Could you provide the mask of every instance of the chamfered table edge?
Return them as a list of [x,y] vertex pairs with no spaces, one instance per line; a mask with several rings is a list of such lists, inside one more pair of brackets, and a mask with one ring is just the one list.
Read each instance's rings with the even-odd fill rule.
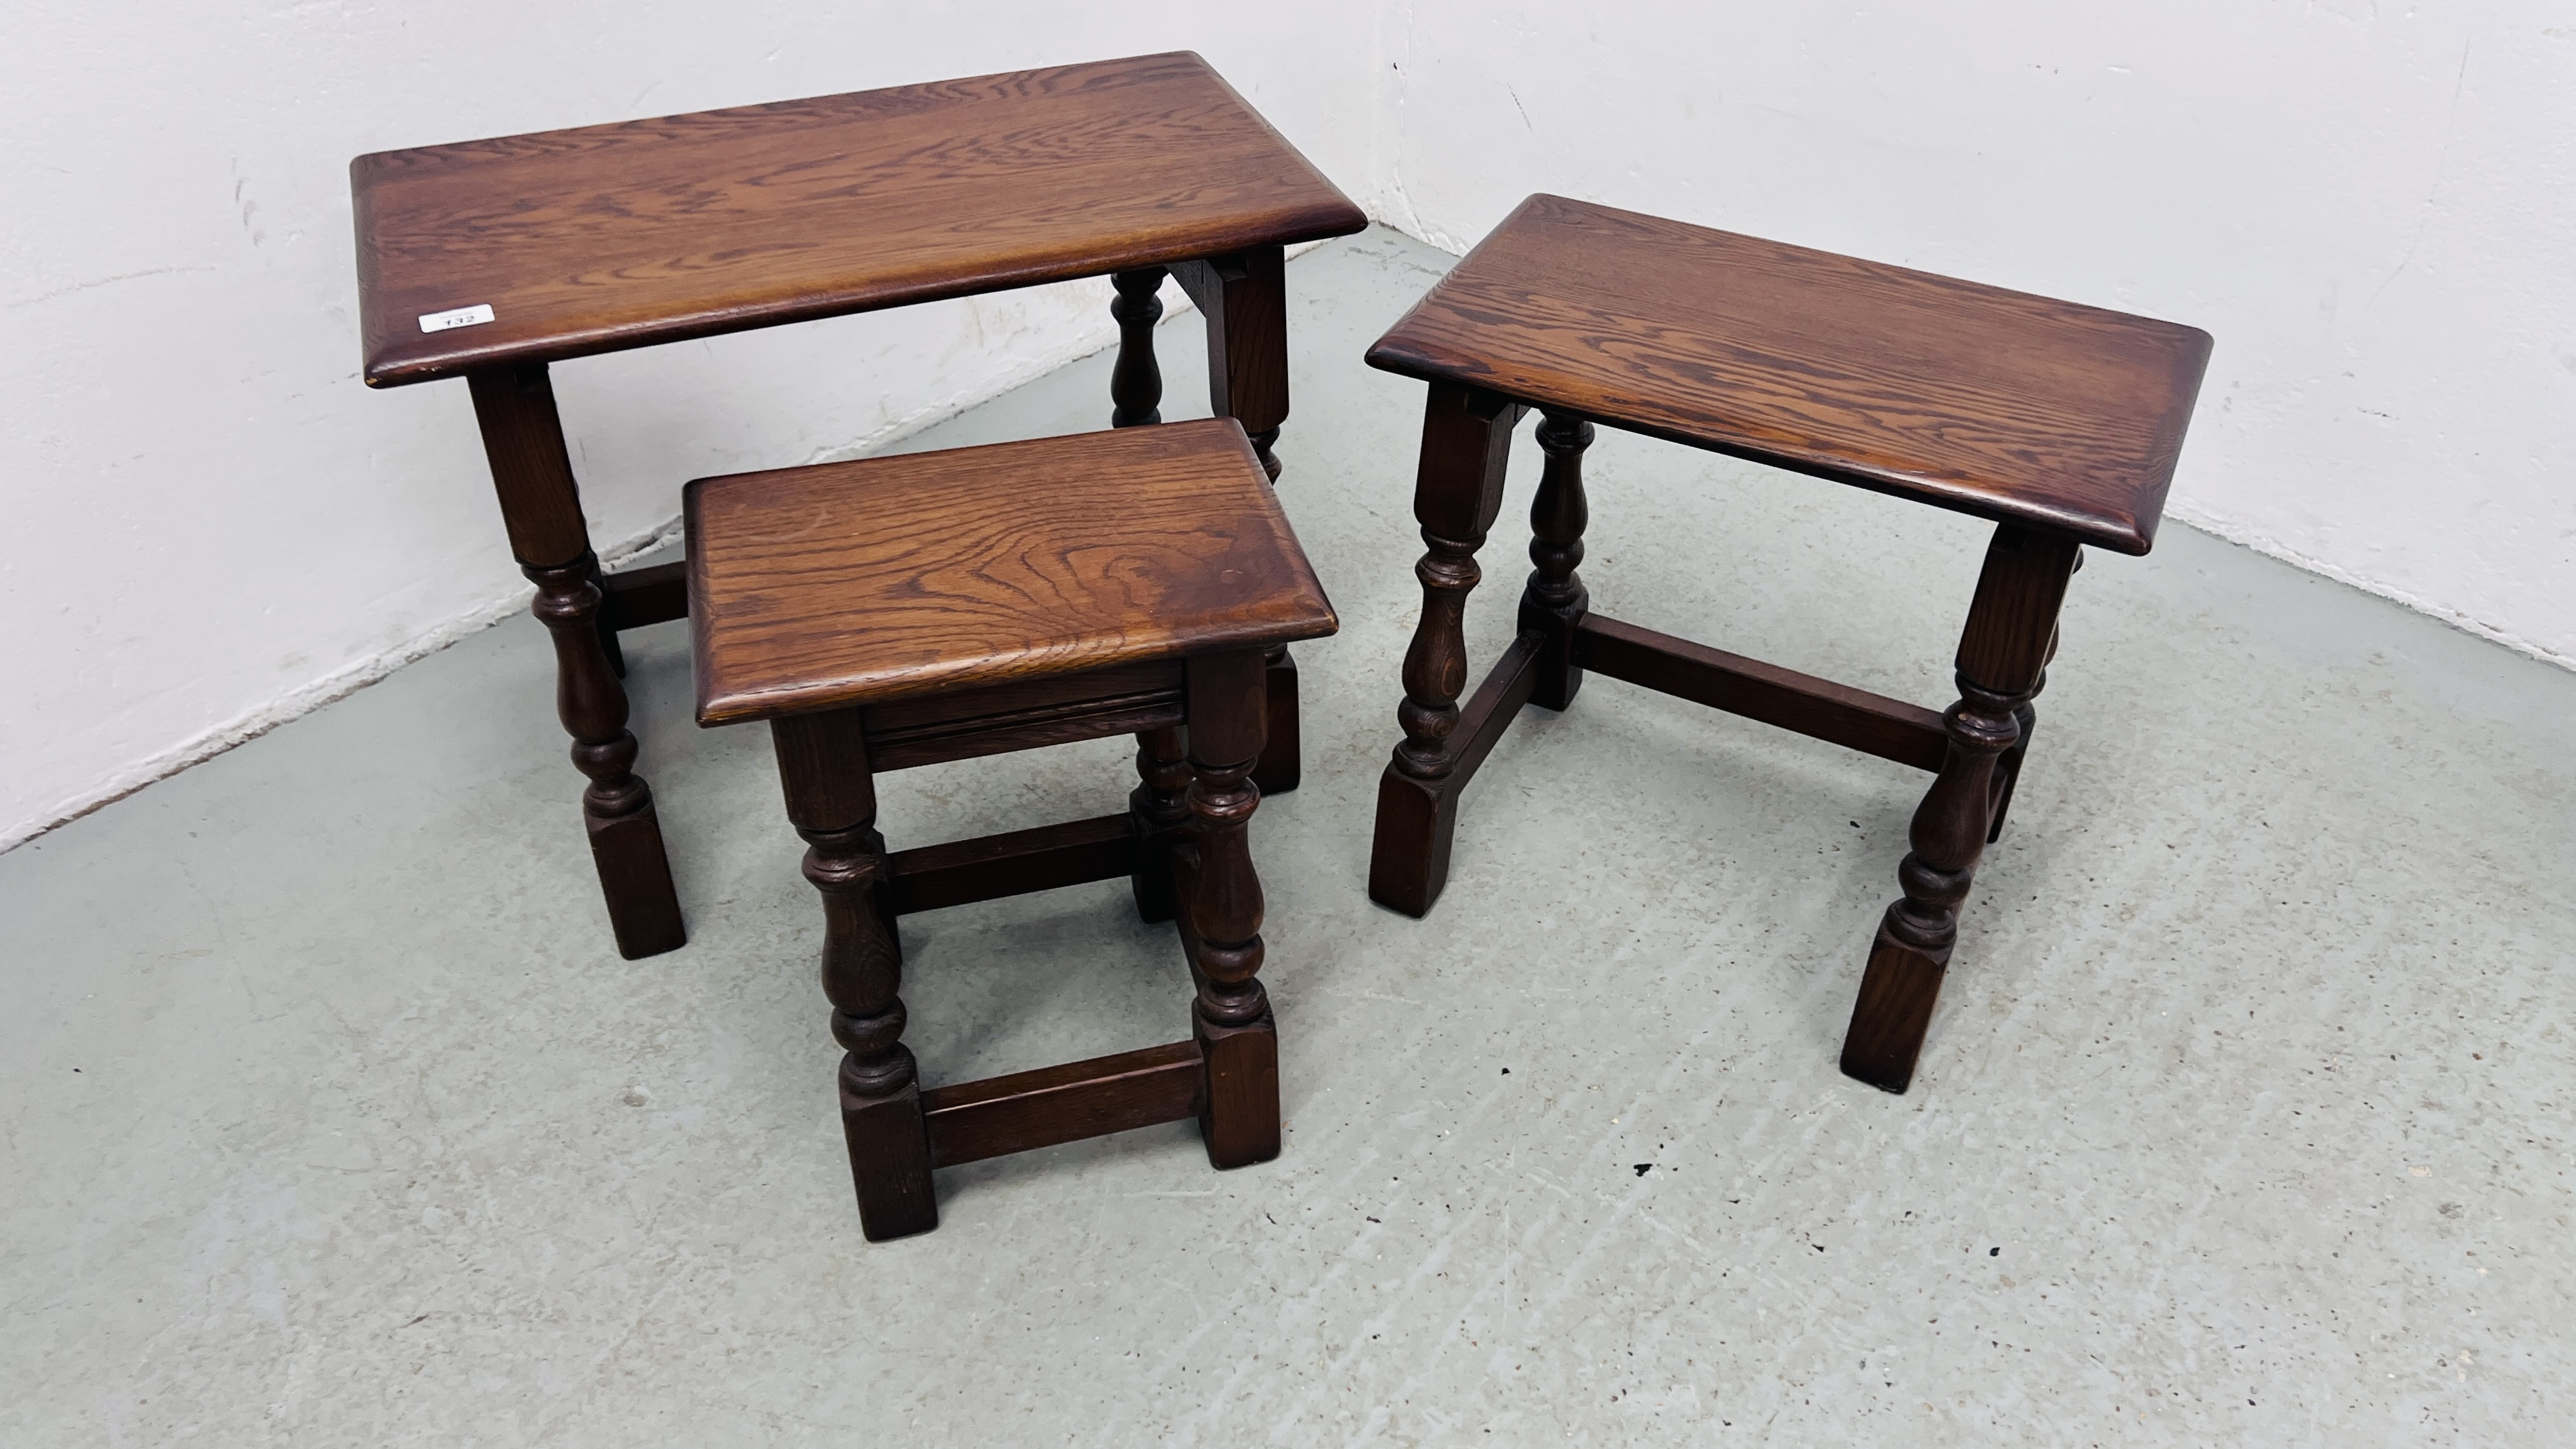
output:
[[[2138,516],[2101,514],[2013,501],[1960,480],[1852,464],[1831,454],[1786,454],[1754,443],[1605,414],[1571,397],[1501,386],[1458,370],[1441,369],[1400,353],[1373,347],[1365,358],[1372,367],[1422,381],[1471,387],[1538,408],[1564,412],[1604,426],[1919,502],[1997,522],[2030,527],[2128,555],[2145,555],[2151,550],[2189,420],[2188,413],[2175,422],[2170,445],[2159,450],[2166,461],[2161,477],[2141,497],[2152,504]],[[2191,379],[2195,393],[2203,370],[2195,368]]]
[[[1086,659],[1080,670],[1063,670],[1032,656],[1028,668],[985,671],[978,665],[904,671],[900,687],[881,683],[882,676],[859,676],[792,688],[723,692],[701,687],[694,718],[701,727],[713,727],[909,700],[957,689],[1009,684],[1029,679],[1068,678],[1124,666],[1231,652],[1261,650],[1333,636],[1339,632],[1339,616],[1327,606],[1323,615],[1288,626],[1267,625],[1215,631],[1181,644],[1163,644],[1102,653]],[[712,682],[712,672],[696,637],[692,639],[692,675],[703,684]]]
[[[1297,581],[1318,608],[1316,613],[1289,621],[1256,621],[1210,631],[1183,642],[1148,643],[1106,650],[1074,670],[1057,669],[1035,655],[1024,666],[980,674],[977,661],[965,661],[944,669],[907,669],[898,674],[860,675],[784,688],[723,691],[707,654],[708,634],[716,623],[707,607],[699,495],[706,487],[739,480],[921,457],[898,453],[880,458],[701,477],[682,485],[683,561],[690,607],[692,675],[697,687],[697,724],[708,727],[910,699],[958,688],[1005,684],[1031,678],[1072,677],[1122,666],[1237,650],[1262,649],[1337,635],[1339,617],[1284,513],[1274,511],[1272,518]],[[1226,430],[1265,499],[1270,486],[1238,424]],[[1023,447],[1048,440],[1026,439],[949,451]]]
[[[2005,523],[2031,527],[2136,557],[2150,552],[2215,339],[2203,329],[1896,265],[1846,257],[1842,258],[1951,285],[1963,283],[2006,296],[2093,311],[2166,330],[2184,346],[2168,379],[2185,406],[2163,420],[2155,438],[2156,474],[2141,486],[2142,516],[2086,512],[2011,500],[1961,480],[1857,464],[1833,453],[1785,453],[1745,439],[1673,427],[1599,410],[1601,400],[1497,385],[1489,371],[1471,361],[1450,362],[1398,344],[1394,339],[1433,301],[1448,278],[1435,283],[1366,352],[1365,361],[1374,368],[1427,382],[1472,387],[1536,407],[1569,411],[1598,424]],[[1466,268],[1487,244],[1535,205],[1552,201],[1636,219],[1783,246],[1797,246],[1545,192],[1535,192],[1526,197],[1455,264],[1454,271]]]
[[[371,356],[363,364],[362,379],[370,389],[404,386],[495,368],[551,363],[762,328],[849,315],[1224,256],[1267,245],[1287,246],[1357,233],[1369,224],[1365,213],[1346,199],[1341,207],[1318,207],[1286,225],[1209,244],[1148,246],[998,270],[955,283],[876,290],[861,288],[804,295],[782,301],[709,309],[641,322],[621,322],[567,331],[524,342],[435,349],[389,362]],[[364,272],[364,229],[360,229],[360,268]],[[457,329],[433,336],[447,337],[472,329]],[[361,331],[367,326],[362,290]]]

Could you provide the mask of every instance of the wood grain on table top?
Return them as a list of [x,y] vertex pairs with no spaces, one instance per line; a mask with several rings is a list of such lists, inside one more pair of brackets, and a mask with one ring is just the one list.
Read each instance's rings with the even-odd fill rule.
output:
[[[499,364],[538,362],[1357,232],[1366,217],[1194,54],[1181,52],[359,156],[352,162],[366,382],[393,386]],[[419,317],[484,304],[495,310],[491,323],[423,334]]]
[[1424,379],[1460,382],[1623,427],[2137,554],[2150,548],[2211,343],[2196,329],[1541,194],[1529,198],[1368,351],[1371,365]]
[[713,725],[1222,650],[1254,648],[1332,634],[1338,623],[1239,425],[1228,418],[695,480],[684,491],[699,722]]

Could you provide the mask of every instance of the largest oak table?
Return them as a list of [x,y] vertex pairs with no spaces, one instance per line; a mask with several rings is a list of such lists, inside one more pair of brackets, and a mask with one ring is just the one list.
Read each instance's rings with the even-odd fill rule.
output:
[[[1361,230],[1366,217],[1195,54],[1174,53],[360,156],[351,164],[367,385],[391,387],[461,376],[468,381],[509,540],[558,655],[558,712],[587,785],[582,809],[618,949],[630,959],[678,948],[686,937],[649,786],[637,772],[617,632],[686,616],[689,598],[680,562],[604,574],[593,550],[550,383],[549,364],[594,354],[1076,278],[1112,275],[1122,339],[1112,385],[1115,426],[1158,422],[1161,383],[1150,345],[1160,283],[1175,276],[1206,317],[1212,409],[1239,420],[1273,479],[1280,469],[1272,446],[1288,411],[1283,247]],[[1295,787],[1297,752],[1295,669],[1281,648],[1269,667],[1269,744],[1254,778],[1270,794]]]

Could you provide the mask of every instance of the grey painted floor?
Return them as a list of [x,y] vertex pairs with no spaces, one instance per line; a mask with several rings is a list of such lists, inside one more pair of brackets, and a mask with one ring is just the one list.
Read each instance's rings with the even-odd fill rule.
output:
[[[1923,777],[1597,678],[1565,717],[1529,712],[1468,796],[1449,894],[1421,924],[1364,901],[1369,815],[1416,603],[1408,489],[1420,391],[1356,360],[1447,259],[1378,231],[1293,263],[1298,388],[1281,490],[1347,626],[1303,650],[1309,783],[1257,818],[1290,1132],[1277,1163],[1218,1175],[1182,1125],[942,1173],[943,1228],[892,1246],[860,1239],[832,1108],[833,1049],[811,963],[820,929],[761,731],[691,727],[683,625],[631,635],[643,735],[694,943],[641,963],[613,955],[582,844],[540,629],[522,617],[0,859],[1,1443],[23,1445],[1284,1443],[2558,1444],[2576,1403],[2569,922],[2576,909],[2576,678],[2180,527],[2145,561],[2097,555],[2077,580],[2012,834],[1989,854],[1914,1091],[1890,1098],[1837,1075],[1839,1035]],[[1594,451],[1590,586],[1603,611],[1939,706],[1983,531],[1968,519],[1606,433]],[[911,1040],[934,1083],[1178,1038],[1187,1018],[1178,949],[1110,883],[909,920]],[[1105,743],[890,777],[883,822],[898,847],[1117,808],[1128,748]],[[1106,357],[1080,364],[913,441],[923,448],[1101,425]],[[1526,437],[1471,621],[1482,670],[1508,629],[1534,452]],[[1200,375],[1190,319],[1164,333],[1171,377]]]

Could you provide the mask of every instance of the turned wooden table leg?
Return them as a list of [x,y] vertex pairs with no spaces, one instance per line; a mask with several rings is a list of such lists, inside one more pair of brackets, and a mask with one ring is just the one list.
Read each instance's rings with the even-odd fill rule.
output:
[[[1290,407],[1283,249],[1275,246],[1187,264],[1172,269],[1204,316],[1207,334],[1212,413],[1235,418],[1244,428],[1266,472],[1275,482],[1283,471],[1274,446]],[[1253,778],[1266,795],[1284,794],[1296,789],[1301,777],[1297,668],[1285,645],[1268,651],[1265,687],[1269,713],[1267,743]]]
[[[2021,768],[2030,746],[2036,718],[2035,706],[2027,699],[2015,713],[2019,729],[2015,742],[1997,761],[1989,815],[1988,845],[2000,840],[2016,789]],[[2058,631],[2053,628],[2046,648],[2042,672],[2030,690],[2030,701],[2044,690],[2046,682],[2045,665],[2054,659],[2059,643]],[[2081,572],[2084,554],[2078,546],[2069,569],[2069,574]]]
[[1130,810],[1137,834],[1137,868],[1131,882],[1140,918],[1150,923],[1173,920],[1177,912],[1171,857],[1173,846],[1192,816],[1187,793],[1192,777],[1185,729],[1175,726],[1139,733],[1136,764],[1141,783],[1130,795]]
[[[1189,814],[1185,796],[1189,775],[1182,730],[1170,728],[1138,733],[1137,769],[1142,782],[1130,799],[1139,839],[1139,867],[1132,881],[1139,917],[1149,922],[1169,921],[1176,915],[1169,857],[1171,839]],[[1164,309],[1157,295],[1168,271],[1156,266],[1115,274],[1112,313],[1120,325],[1121,342],[1112,376],[1113,428],[1158,424],[1162,381],[1153,346],[1153,330]]]
[[[1176,727],[1138,733],[1137,768],[1141,783],[1129,800],[1138,835],[1138,867],[1132,881],[1137,910],[1145,922],[1173,920],[1176,911],[1170,867],[1170,844],[1189,814],[1185,793],[1190,778],[1183,732]],[[1167,275],[1166,268],[1152,267],[1114,274],[1112,315],[1119,322],[1121,341],[1111,380],[1113,428],[1159,424],[1162,381],[1153,346],[1153,330],[1164,309],[1156,294]]]
[[[619,636],[619,630],[610,610],[604,606],[598,611],[597,630],[602,650],[613,676],[622,681],[629,673]],[[585,551],[586,574],[591,584],[605,595],[604,574],[594,552]]]
[[649,786],[632,769],[639,745],[627,728],[628,702],[604,639],[601,588],[546,369],[534,365],[470,374],[469,385],[514,554],[538,590],[534,612],[550,632],[558,662],[558,711],[572,742],[572,759],[590,781],[584,795],[584,819],[618,949],[631,960],[685,945],[686,935]]
[[1892,1093],[1909,1085],[1957,934],[1958,915],[1989,833],[1996,762],[2021,739],[2021,713],[2041,680],[2076,550],[2073,542],[2005,525],[1998,528],[1986,558],[1957,659],[1960,700],[1943,716],[1949,739],[1946,760],[1911,824],[1910,851],[1898,869],[1903,896],[1887,910],[1873,945],[1843,1050],[1842,1071]]
[[1159,406],[1163,385],[1153,346],[1153,331],[1164,310],[1157,294],[1168,273],[1164,267],[1151,267],[1114,274],[1111,312],[1120,329],[1120,343],[1111,378],[1112,428],[1160,423]]
[[[2014,742],[1996,759],[1990,782],[1986,818],[1988,823],[1984,843],[1993,844],[2000,840],[2017,784],[2021,766],[2029,748],[2035,726],[2036,712],[2032,702],[2045,686],[2046,678],[2044,670],[2022,704],[2013,711],[2016,728]],[[2053,639],[2048,653],[2054,654],[2055,644]]]
[[1204,1057],[1206,1076],[1200,1121],[1211,1165],[1224,1169],[1270,1160],[1280,1152],[1280,1115],[1275,1024],[1261,983],[1263,894],[1249,849],[1247,827],[1262,794],[1250,778],[1265,728],[1261,656],[1249,652],[1194,657],[1187,662],[1190,830],[1178,874],[1188,929],[1183,932],[1197,986],[1193,1030]]
[[1446,883],[1457,801],[1448,781],[1455,763],[1450,738],[1459,721],[1457,702],[1468,675],[1462,610],[1481,576],[1474,557],[1499,512],[1512,431],[1526,408],[1497,394],[1436,382],[1429,390],[1414,510],[1428,549],[1415,570],[1424,590],[1424,606],[1402,670],[1406,696],[1397,713],[1404,735],[1380,781],[1368,891],[1373,900],[1416,917],[1426,914]]
[[846,1052],[838,1073],[840,1104],[864,1235],[874,1242],[930,1231],[938,1221],[916,1063],[901,1039],[907,1016],[900,997],[901,951],[895,927],[884,841],[875,827],[876,804],[858,710],[781,718],[771,723],[790,819],[809,846],[802,870],[822,896],[826,922],[820,969],[824,991],[832,1005],[831,1030]]
[[1581,471],[1582,454],[1595,437],[1592,425],[1574,416],[1545,413],[1535,433],[1546,460],[1531,511],[1532,540],[1528,551],[1534,566],[1522,599],[1517,621],[1520,631],[1541,633],[1546,642],[1538,658],[1531,702],[1558,712],[1567,709],[1582,685],[1582,672],[1572,659],[1574,630],[1588,610],[1588,594],[1576,570],[1584,554],[1582,536],[1589,518]]

